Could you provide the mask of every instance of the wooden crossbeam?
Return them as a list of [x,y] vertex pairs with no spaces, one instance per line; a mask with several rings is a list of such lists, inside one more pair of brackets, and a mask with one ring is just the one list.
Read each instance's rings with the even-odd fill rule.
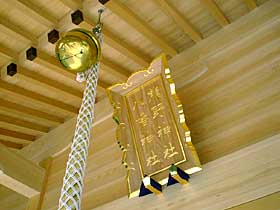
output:
[[222,11],[219,7],[214,0],[200,0],[200,1],[202,4],[211,14],[221,26],[225,26],[231,23],[229,21],[226,17]]
[[55,57],[51,56],[44,52],[33,47],[31,47],[25,52],[31,51],[31,49],[35,49],[34,50],[33,52],[34,56],[32,59],[27,57],[27,59],[37,64],[45,66],[52,71],[60,74],[72,80],[75,80],[76,77],[75,74],[68,71],[65,71],[62,67],[59,62]]
[[0,45],[0,54],[1,54],[6,57],[10,59],[16,59],[18,55],[19,54],[14,51],[8,48],[1,44]]
[[129,71],[125,70],[120,66],[113,62],[103,57],[102,60],[101,64],[100,65],[101,68],[106,70],[110,73],[111,71],[111,74],[114,74],[115,72],[119,74],[118,76],[121,76],[123,80],[125,80],[129,77],[131,73]]
[[81,9],[82,7],[82,1],[80,0],[60,0],[62,3],[73,10]]
[[19,144],[11,142],[5,141],[0,139],[0,144],[2,144],[6,146],[7,147],[17,149],[22,149],[23,147],[23,145],[21,144]]
[[[76,80],[76,74],[65,70],[56,58],[45,53],[37,49],[36,50],[36,57],[31,61],[39,65],[41,65],[45,66],[49,69],[66,77],[74,81]],[[101,85],[103,84],[102,81],[100,81],[99,86],[102,88],[106,89],[106,87]]]
[[32,135],[27,134],[15,131],[13,131],[6,129],[0,128],[0,135],[7,136],[15,138],[22,139],[29,141],[34,141],[36,137]]
[[187,34],[188,34],[193,41],[197,42],[201,40],[202,40],[202,35],[192,26],[190,22],[186,20],[183,15],[180,14],[177,10],[172,4],[165,0],[154,0],[154,1],[163,11],[164,12],[171,17],[178,26]]
[[14,36],[20,37],[20,38],[30,42],[33,44],[37,45],[37,39],[34,35],[27,31],[23,28],[15,25],[11,23],[11,22],[6,19],[2,17],[0,19],[0,24],[4,30],[2,31],[9,35]]
[[[76,117],[74,117],[41,137],[31,144],[25,147],[21,150],[21,154],[28,159],[38,163],[47,158],[56,154],[60,153],[61,151],[65,151],[66,148],[71,145],[71,143],[75,129],[76,121]],[[112,116],[113,109],[107,97],[96,104],[95,109],[95,115],[94,125],[98,124],[105,121],[106,119],[110,119]]]
[[14,110],[18,112],[30,115],[30,116],[34,116],[38,118],[45,119],[54,123],[58,125],[59,124],[64,122],[64,119],[53,115],[48,113],[47,113],[34,109],[30,107],[23,106],[23,105],[10,102],[3,99],[0,99],[0,107],[3,107],[9,109]]
[[27,160],[22,156],[16,153],[11,151],[6,147],[0,143],[0,184],[1,184],[29,198],[34,196],[40,193],[44,178],[45,170],[31,161]]
[[15,85],[12,85],[4,81],[1,81],[0,84],[0,89],[2,89],[11,93],[12,94],[24,96],[31,99],[50,105],[54,107],[59,108],[66,111],[77,114],[78,113],[78,109],[77,108],[65,103],[39,94],[34,92],[20,87]]
[[1,114],[0,115],[0,121],[3,122],[16,125],[21,127],[26,128],[33,130],[39,131],[45,133],[47,133],[49,130],[49,128],[45,126],[30,122],[25,120],[21,120],[21,119],[5,115]]
[[118,0],[113,0],[109,1],[99,0],[99,2],[103,4],[114,13],[120,17],[130,25],[140,32],[152,42],[162,49],[165,53],[170,55],[173,56],[177,54],[177,50],[175,49],[166,41],[151,27],[145,22],[141,19],[127,7],[122,3]]
[[44,10],[40,7],[35,4],[31,1],[27,0],[8,0],[10,1],[6,1],[14,8],[16,8],[31,17],[35,20],[46,26],[50,27],[54,27],[58,26],[58,20],[50,15],[47,11]]
[[255,0],[243,0],[244,2],[247,6],[250,11],[255,10],[253,9],[257,8],[257,5]]
[[[118,51],[132,60],[142,66],[148,66],[151,60],[150,56],[145,55],[122,40],[117,37],[113,32],[106,28],[106,25],[103,29],[103,34],[105,43],[109,45],[111,47]],[[83,14],[80,10],[76,10],[72,15],[72,21],[73,23],[89,30],[90,30],[94,27],[95,23],[88,17]]]
[[[34,82],[38,82],[43,85],[47,87],[52,87],[79,98],[82,98],[83,94],[83,92],[66,85],[46,77],[39,74],[16,64],[12,63],[7,66],[7,68],[2,69],[2,76],[3,80],[6,80],[6,78],[10,79],[14,77],[16,78],[34,81]],[[10,71],[16,72],[14,75],[10,76],[9,75]]]

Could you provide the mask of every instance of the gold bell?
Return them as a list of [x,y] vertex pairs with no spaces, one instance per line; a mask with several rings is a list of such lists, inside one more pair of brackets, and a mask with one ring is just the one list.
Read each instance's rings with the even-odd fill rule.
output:
[[101,49],[99,40],[93,33],[89,31],[84,29],[78,28],[79,29],[74,29],[68,32],[57,42],[56,47],[56,55],[63,67],[67,70],[74,72],[82,72],[86,70],[99,61],[101,53]]

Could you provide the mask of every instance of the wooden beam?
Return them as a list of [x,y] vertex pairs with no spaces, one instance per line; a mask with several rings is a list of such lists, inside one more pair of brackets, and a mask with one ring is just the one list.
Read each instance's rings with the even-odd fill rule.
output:
[[18,118],[13,117],[1,114],[0,115],[0,121],[3,122],[16,125],[21,127],[26,128],[33,130],[39,131],[45,133],[47,133],[49,130],[49,128],[45,126],[44,126],[34,123],[24,120],[22,120]]
[[58,21],[47,12],[40,7],[28,0],[10,0],[6,3],[8,3],[14,8],[16,8],[31,17],[35,20],[41,23],[46,26],[51,27],[55,27],[58,25]]
[[200,1],[216,20],[221,26],[225,26],[231,23],[229,21],[226,17],[222,11],[214,0],[200,0]]
[[[76,121],[76,116],[58,127],[50,131],[50,132],[39,138],[31,145],[25,147],[21,150],[21,154],[25,157],[37,163],[51,156],[53,157],[66,150],[71,144],[71,143],[75,129]],[[113,112],[112,108],[108,99],[108,98],[102,100],[95,105],[95,114],[94,125],[96,125],[111,117]]]
[[37,45],[37,39],[34,35],[27,31],[23,28],[20,28],[20,27],[13,24],[9,21],[1,17],[0,20],[0,25],[5,29],[2,31],[9,35],[14,36],[20,37],[20,38],[32,43],[32,44]]
[[[171,187],[167,187],[163,197],[156,199],[152,196],[146,196],[140,199],[128,199],[124,194],[123,197],[98,207],[94,207],[95,210],[108,209],[120,210],[133,208],[134,210],[149,209],[155,208],[168,210],[175,209],[180,209],[183,205],[193,210],[207,210],[226,209],[279,191],[280,187],[279,176],[280,178],[280,158],[279,154],[280,146],[280,135],[278,134],[260,142],[252,145],[216,160],[203,165],[203,170],[191,176],[190,184],[184,188],[180,185],[175,185]],[[153,201],[153,207],[149,204]],[[183,195],[188,195],[187,197]]]
[[0,135],[7,136],[15,138],[23,139],[29,141],[34,141],[36,137],[34,136],[19,132],[13,131],[6,129],[0,128]]
[[164,12],[174,20],[174,24],[175,23],[187,34],[188,34],[193,41],[197,42],[201,40],[202,40],[202,35],[192,26],[190,22],[185,19],[183,15],[180,14],[177,10],[172,4],[165,0],[154,0],[154,1],[163,11]]
[[103,57],[101,60],[101,65],[100,63],[101,68],[104,68],[102,69],[109,71],[107,72],[114,75],[116,72],[120,78],[121,77],[124,81],[129,77],[131,73],[128,71],[123,69],[122,67],[115,63],[111,61],[110,60]]
[[83,92],[66,85],[46,77],[39,74],[35,72],[18,65],[14,63],[10,63],[7,67],[2,69],[2,79],[6,81],[18,78],[20,80],[26,80],[30,81],[39,82],[41,86],[42,85],[47,87],[48,88],[50,87],[55,88],[64,92],[65,93],[70,94],[76,97],[81,98],[82,98],[83,94]]
[[9,149],[4,146],[5,145],[0,144],[0,183],[5,186],[29,198],[39,194],[43,181],[45,170],[40,167],[32,162],[24,158],[20,155],[10,151]]
[[31,49],[35,49],[34,52],[34,57],[32,58],[27,59],[39,65],[41,65],[45,66],[52,71],[60,74],[72,80],[75,80],[76,78],[75,74],[65,70],[56,58],[44,52],[33,47],[31,47],[25,52],[27,53],[31,51]]
[[6,82],[2,81],[1,81],[0,85],[0,89],[10,92],[12,94],[24,96],[26,97],[34,100],[40,102],[50,105],[54,107],[59,108],[68,112],[76,114],[78,113],[78,109],[77,108],[58,100],[47,97],[39,94],[35,92],[31,91],[28,90],[15,85],[12,85]]
[[257,8],[257,5],[255,0],[243,0],[244,2],[247,6],[250,11],[255,10],[253,9]]
[[279,204],[280,192],[276,192],[266,196],[250,201],[228,209],[229,210],[267,210],[275,210],[279,208]]
[[6,146],[7,147],[13,148],[16,149],[22,149],[23,147],[23,145],[21,144],[19,144],[11,142],[5,141],[0,139],[0,144],[2,144]]
[[[66,77],[74,81],[76,80],[76,74],[65,70],[56,58],[45,53],[37,49],[36,48],[37,53],[36,57],[31,61],[37,64],[45,66],[49,69]],[[104,87],[100,84],[103,84],[101,79],[101,83],[99,83],[99,86],[102,88],[106,89],[106,87]]]
[[103,31],[105,43],[107,44],[118,51],[122,54],[134,61],[136,63],[143,67],[145,67],[149,65],[149,62],[153,59],[148,55],[144,54],[135,48],[131,46],[123,40],[122,40],[115,35],[110,31],[104,27]]
[[1,44],[0,45],[0,54],[1,54],[6,57],[10,59],[16,59],[18,57],[18,53],[17,53],[14,51],[8,48]]
[[[110,1],[104,1],[107,3],[103,4],[114,13],[120,17],[130,25],[140,32],[152,42],[162,49],[162,51],[169,55],[173,56],[177,54],[177,50],[175,49],[166,41],[152,28],[140,18],[131,11],[131,10],[118,0],[114,0]],[[99,0],[99,2],[104,2],[100,0]]]
[[57,125],[64,122],[64,119],[53,115],[48,113],[43,112],[32,108],[30,107],[23,106],[23,105],[10,102],[3,99],[0,99],[0,107],[3,107],[9,109],[14,110],[18,112],[27,114],[33,116],[37,117],[38,118],[45,119],[54,123]]
[[63,4],[73,10],[81,9],[82,7],[82,1],[80,0],[60,0]]
[[[118,51],[132,60],[136,63],[138,63],[140,66],[145,67],[149,65],[149,63],[152,59],[148,56],[139,51],[122,40],[105,26],[104,25],[103,32],[104,40],[106,44]],[[73,23],[89,30],[90,30],[94,27],[95,23],[88,17],[83,14],[80,10],[76,10],[72,15],[75,14],[75,18],[79,18],[79,21],[74,21],[74,19],[72,16],[72,21]]]

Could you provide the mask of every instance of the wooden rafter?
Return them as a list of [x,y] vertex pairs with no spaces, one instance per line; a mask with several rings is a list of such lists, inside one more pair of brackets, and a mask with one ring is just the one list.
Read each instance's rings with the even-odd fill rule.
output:
[[9,35],[14,36],[20,37],[20,38],[28,41],[36,45],[37,43],[37,38],[32,34],[27,31],[23,28],[15,25],[13,24],[9,21],[5,19],[4,20],[2,16],[0,19],[0,26],[1,24],[4,29],[4,32]]
[[100,67],[105,70],[106,70],[112,74],[114,75],[115,72],[119,74],[123,80],[125,80],[129,77],[131,73],[129,71],[125,70],[120,66],[109,60],[103,57],[102,60]]
[[[76,80],[76,74],[65,70],[55,57],[49,55],[37,49],[37,55],[35,59],[31,61],[33,62],[40,65],[45,66],[49,69],[66,77],[74,81]],[[106,89],[106,87],[101,85],[104,84],[102,81],[99,84],[100,87]]]
[[256,7],[257,9],[257,5],[255,0],[243,0],[244,2],[247,6],[250,11],[255,9]]
[[6,82],[2,81],[0,83],[0,89],[7,91],[12,94],[23,96],[45,104],[47,104],[60,109],[67,111],[71,113],[77,114],[78,113],[78,109],[77,108],[65,103],[39,94],[34,92],[20,87],[15,85],[12,85]]
[[11,151],[6,147],[0,143],[0,183],[5,186],[29,198],[34,196],[40,193],[42,184],[44,178],[45,170],[31,161],[26,159],[20,155],[16,153]]
[[[114,33],[105,27],[103,29],[103,34],[105,43],[109,45],[111,47],[118,51],[132,60],[142,66],[148,66],[151,59],[149,56],[145,55],[122,40],[117,37]],[[78,15],[81,21],[79,21],[79,26],[91,30],[95,24],[90,18],[84,15],[81,11],[78,10],[74,12]],[[102,64],[102,59],[101,62]]]
[[186,19],[186,18],[183,17],[172,4],[165,0],[154,0],[154,1],[166,14],[170,16],[179,27],[187,34],[188,34],[193,41],[197,42],[201,40],[202,40],[202,36]]
[[[76,123],[76,118],[72,118],[59,126],[48,133],[39,138],[33,143],[25,147],[21,150],[21,154],[27,158],[37,163],[38,163],[47,158],[64,150],[70,146],[72,141]],[[112,116],[113,109],[110,103],[108,97],[107,99],[102,100],[96,104],[95,108],[95,112],[96,116],[95,115],[94,125],[101,123],[111,118]]]
[[172,56],[176,55],[177,54],[177,50],[175,49],[166,41],[152,28],[145,22],[141,19],[122,3],[118,0],[105,1],[99,0],[100,3],[103,3],[109,9],[114,13],[120,17],[130,25],[140,32],[141,33],[146,37],[153,43],[157,45],[159,47],[166,53]]
[[82,7],[82,1],[80,0],[60,0],[62,3],[73,10],[81,9]]
[[219,7],[214,0],[200,0],[200,1],[216,20],[221,26],[225,26],[229,24],[230,23],[228,19],[226,17],[222,11]]
[[33,141],[35,140],[35,136],[19,132],[15,131],[13,131],[6,129],[0,128],[0,135],[7,136],[15,138],[22,139],[29,141]]
[[[12,63],[6,68],[2,69],[2,77],[4,81],[8,76],[9,78],[7,79],[12,79],[12,77],[13,77],[21,79],[30,80],[36,82],[38,82],[44,86],[48,87],[52,87],[79,98],[82,98],[83,94],[82,91],[80,91],[71,87],[51,79],[41,75],[37,73],[18,65],[16,65]],[[13,66],[15,68],[16,74],[11,77],[11,76],[8,75],[8,68],[9,66]]]
[[38,6],[31,1],[27,0],[10,0],[6,2],[9,3],[13,8],[17,8],[18,10],[22,11],[26,14],[39,22],[45,26],[54,27],[58,26],[58,21],[48,13]]
[[21,127],[26,128],[33,130],[39,131],[45,133],[47,133],[49,130],[49,128],[45,126],[34,123],[24,120],[23,120],[13,117],[1,114],[0,115],[0,121],[3,122],[16,125]]
[[52,122],[58,125],[59,124],[64,122],[64,119],[53,115],[48,113],[43,112],[32,108],[31,107],[27,107],[19,104],[14,103],[1,99],[0,100],[0,107],[2,107],[8,109],[14,110],[18,112],[27,114],[31,116],[35,116],[35,117],[47,120]]
[[[132,60],[142,66],[147,66],[151,60],[150,56],[145,55],[128,44],[122,40],[121,40],[109,30],[105,28],[103,28],[103,32],[105,43],[107,44]],[[64,4],[73,10],[78,10],[83,7],[81,1],[65,0],[61,0]],[[83,16],[84,21],[80,23],[81,25],[86,24],[88,25],[85,27],[89,27],[92,28],[95,24],[86,16],[85,16],[81,13]]]
[[5,141],[0,139],[0,144],[2,144],[6,146],[7,147],[13,148],[16,149],[22,149],[23,145],[21,144],[19,144],[11,142]]
[[17,53],[14,51],[8,48],[1,44],[0,45],[0,54],[10,59],[16,59],[18,57],[18,53]]

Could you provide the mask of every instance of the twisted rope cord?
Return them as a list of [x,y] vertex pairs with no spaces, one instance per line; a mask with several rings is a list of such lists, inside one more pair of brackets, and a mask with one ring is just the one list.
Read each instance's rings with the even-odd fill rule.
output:
[[89,69],[87,73],[83,73],[77,76],[82,80],[85,79],[87,75],[86,84],[86,89],[85,87],[82,103],[77,119],[76,128],[73,141],[71,146],[71,150],[67,164],[59,201],[59,206],[58,210],[81,210],[81,202],[83,186],[83,180],[85,172],[90,137],[90,133],[92,126],[94,115],[94,108],[98,75],[99,65],[95,64]]

